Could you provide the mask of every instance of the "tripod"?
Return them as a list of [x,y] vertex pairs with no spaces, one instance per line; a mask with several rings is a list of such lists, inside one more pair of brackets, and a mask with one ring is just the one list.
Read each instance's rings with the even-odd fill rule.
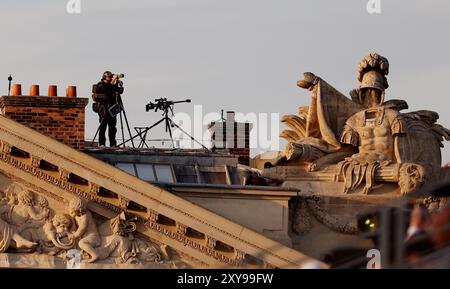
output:
[[173,114],[173,105],[176,103],[186,102],[190,102],[190,100],[186,101],[178,101],[176,102],[172,101],[168,101],[164,99],[160,99],[156,105],[152,103],[146,106],[146,110],[155,108],[155,112],[159,109],[163,109],[163,117],[152,125],[148,127],[135,127],[137,134],[119,145],[123,145],[128,142],[140,136],[140,142],[137,148],[143,148],[145,145],[147,148],[151,148],[147,145],[146,138],[148,131],[155,127],[164,121],[166,133],[169,133],[170,139],[173,147],[175,147],[171,128],[175,127],[179,129],[183,133],[188,136],[191,140],[202,146],[206,151],[208,148],[198,141],[184,130],[172,120]]
[[[109,113],[112,117],[116,117],[118,113],[119,115],[121,129],[122,139],[123,141],[125,138],[123,124],[123,120],[124,118],[127,128],[130,139],[132,136],[128,121],[120,93],[116,92],[115,93],[114,97],[115,95],[116,104],[115,104],[108,109],[107,110],[107,114]],[[93,145],[102,125],[103,125],[106,120],[107,122],[107,117],[106,115],[102,117],[99,125],[93,139],[91,143],[91,147]],[[131,139],[132,147],[135,148],[134,142]],[[118,145],[119,147],[123,144],[123,147],[125,147],[124,143],[122,143]]]

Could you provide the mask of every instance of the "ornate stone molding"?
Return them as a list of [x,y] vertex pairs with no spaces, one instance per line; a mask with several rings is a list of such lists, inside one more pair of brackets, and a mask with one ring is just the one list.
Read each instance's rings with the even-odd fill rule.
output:
[[217,241],[218,240],[210,236],[206,236],[206,247],[213,249],[215,248]]
[[119,207],[124,210],[127,210],[130,200],[122,196],[119,196]]
[[356,234],[358,230],[356,222],[352,219],[348,220],[348,218],[344,216],[343,220],[331,214],[324,209],[323,206],[324,199],[317,195],[300,197],[299,202],[300,202],[295,210],[294,216],[293,231],[300,234],[306,234],[311,228],[311,216],[319,222],[331,230],[337,232],[347,234]]
[[185,235],[187,232],[188,227],[185,225],[181,223],[177,222],[176,224],[177,232],[178,234]]
[[[0,160],[40,179],[78,196],[96,203],[119,214],[123,209],[105,201],[91,193],[83,190],[60,178],[56,178],[50,175],[44,170],[32,166],[13,158],[9,155],[2,153],[0,156]],[[192,240],[177,232],[175,233],[163,227],[155,222],[146,222],[146,227],[154,230],[180,242],[189,247],[202,252],[220,262],[239,267],[240,263],[233,259],[231,259],[214,250],[217,240],[217,239],[210,237],[206,238],[206,244],[203,245]],[[148,209],[148,218],[157,221],[158,217],[158,213],[154,210]],[[95,187],[95,185],[90,185],[91,187]]]
[[200,244],[185,236],[173,231],[168,229],[157,223],[149,222],[145,222],[145,226],[149,229],[156,231],[163,234],[184,244],[184,245],[197,250],[221,262],[234,266],[240,265],[233,259],[229,258],[215,250],[207,246]]
[[[15,230],[14,234],[5,234],[1,235],[2,246],[0,246],[0,253],[5,253],[11,247],[25,250],[12,253],[14,257],[30,258],[30,253],[39,252],[39,256],[55,256],[55,260],[67,259],[78,255],[77,262],[98,263],[105,261],[110,265],[112,260],[115,264],[161,264],[165,261],[172,261],[170,256],[163,254],[159,245],[134,234],[137,226],[133,217],[129,218],[123,212],[102,223],[110,229],[102,232],[98,230],[98,224],[95,220],[91,210],[87,207],[87,202],[76,196],[71,199],[66,207],[53,203],[51,207],[46,198],[35,192],[22,187],[16,183],[12,183],[7,189],[10,193],[6,197],[6,202],[2,202],[2,210],[6,209],[10,212],[11,216],[1,219],[1,227],[3,231]],[[28,216],[30,220],[24,220],[20,215],[24,208],[28,210],[33,210],[34,214]],[[23,230],[29,230],[35,234],[22,235]],[[29,221],[33,221],[33,227],[29,227]],[[35,232],[44,232],[39,235]]]
[[[297,267],[299,260],[305,260],[309,258],[299,253],[294,253],[299,256],[281,254],[271,251],[274,245],[281,245],[266,238],[259,239],[257,234],[243,238],[221,228],[223,221],[218,222],[216,215],[205,211],[206,215],[210,214],[215,221],[211,222],[206,219],[186,211],[181,204],[176,204],[182,200],[164,202],[160,195],[171,194],[149,184],[146,190],[137,188],[144,186],[139,181],[135,186],[131,181],[129,176],[118,172],[114,177],[109,173],[104,172],[100,162],[92,159],[80,152],[70,150],[65,146],[59,146],[57,142],[34,131],[5,118],[0,116],[0,140],[14,140],[15,145],[31,154],[46,155],[42,160],[67,168],[71,168],[72,172],[76,174],[90,182],[103,181],[101,186],[120,195],[137,195],[138,204],[146,206],[150,204],[168,213],[168,217],[173,219],[176,214],[175,222],[179,218],[188,218],[194,229],[201,231],[198,226],[207,226],[209,231],[217,235],[226,239],[225,243],[231,247],[242,246],[246,247],[258,254],[271,256],[283,267]],[[0,158],[11,165],[62,189],[86,199],[95,201],[99,205],[117,212],[123,211],[117,205],[117,199],[100,198],[96,195],[91,193],[93,186],[91,185],[89,191],[85,190],[82,186],[72,184],[61,178],[56,178],[39,169],[3,154]],[[189,247],[197,250],[201,245],[197,243]],[[240,226],[228,221],[227,226]],[[151,214],[147,217],[152,220],[155,214]],[[152,221],[148,224],[157,224]],[[133,197],[129,199],[136,201]],[[203,211],[200,206],[198,210]]]
[[8,143],[4,141],[1,141],[1,152],[9,154],[10,153],[11,153],[12,146]]
[[89,182],[89,192],[92,194],[96,195],[98,194],[100,190],[100,186],[99,186],[96,184],[92,182]]
[[237,264],[242,265],[243,262],[246,256],[246,253],[242,251],[238,250],[235,249],[234,256],[234,258]]
[[31,158],[31,162],[33,167],[38,168],[40,167],[40,165],[42,158],[38,157],[34,155],[32,155]]
[[264,263],[264,269],[277,269],[277,267],[269,263],[265,262]]
[[62,180],[67,181],[69,180],[70,174],[71,172],[63,168],[59,168],[59,175]]
[[158,219],[159,214],[155,211],[147,208],[147,219],[151,222],[157,223]]

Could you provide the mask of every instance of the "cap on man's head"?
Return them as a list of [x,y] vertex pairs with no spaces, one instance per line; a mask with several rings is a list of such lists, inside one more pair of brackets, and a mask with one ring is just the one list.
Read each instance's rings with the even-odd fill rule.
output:
[[105,71],[103,74],[102,79],[106,79],[106,77],[111,76],[113,75],[111,71]]

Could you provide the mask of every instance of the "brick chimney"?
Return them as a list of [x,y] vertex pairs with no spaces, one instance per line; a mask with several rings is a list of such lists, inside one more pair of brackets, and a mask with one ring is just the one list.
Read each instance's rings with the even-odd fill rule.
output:
[[84,149],[85,123],[85,108],[88,102],[88,98],[76,98],[76,87],[69,86],[66,92],[67,97],[57,97],[57,88],[53,85],[49,86],[49,96],[39,96],[39,85],[32,85],[30,88],[30,95],[22,95],[21,85],[14,84],[11,96],[0,96],[0,113],[9,118],[23,124],[76,149]]
[[217,151],[226,150],[232,155],[239,157],[239,163],[245,165],[249,165],[250,157],[250,132],[252,128],[252,124],[248,123],[240,123],[235,121],[235,113],[232,111],[228,111],[225,120],[220,122],[213,122],[209,125],[209,129],[212,135],[212,142],[213,146]]

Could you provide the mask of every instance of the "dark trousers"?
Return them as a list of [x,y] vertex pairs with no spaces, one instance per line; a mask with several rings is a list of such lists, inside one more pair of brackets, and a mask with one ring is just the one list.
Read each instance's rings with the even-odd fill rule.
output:
[[116,138],[115,140],[117,128],[116,130],[117,117],[116,116],[112,117],[108,112],[105,117],[102,119],[100,119],[99,136],[99,145],[105,145],[106,141],[105,136],[107,126],[108,128],[108,134],[110,142],[111,147],[116,145]]

